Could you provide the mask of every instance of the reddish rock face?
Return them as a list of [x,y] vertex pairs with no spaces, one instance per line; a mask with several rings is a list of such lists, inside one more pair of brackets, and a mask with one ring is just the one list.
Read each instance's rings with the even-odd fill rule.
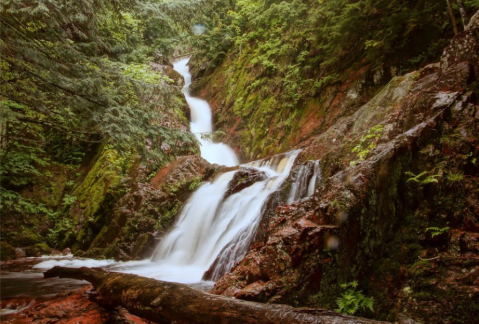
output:
[[[337,307],[336,300],[341,294],[340,284],[358,280],[364,293],[375,298],[375,314],[381,318],[404,323],[473,323],[479,316],[479,309],[475,300],[479,300],[478,272],[479,262],[479,159],[479,108],[474,88],[477,78],[479,28],[457,35],[446,50],[441,64],[431,65],[419,72],[396,78],[370,101],[349,117],[340,118],[327,130],[305,143],[299,161],[321,159],[321,169],[324,182],[311,197],[296,204],[279,206],[269,220],[263,220],[266,239],[254,243],[246,256],[232,271],[217,282],[212,292],[241,299],[332,308]],[[379,137],[368,142],[370,148],[363,160],[353,149],[364,139],[371,138],[370,130],[379,123],[383,128]]]

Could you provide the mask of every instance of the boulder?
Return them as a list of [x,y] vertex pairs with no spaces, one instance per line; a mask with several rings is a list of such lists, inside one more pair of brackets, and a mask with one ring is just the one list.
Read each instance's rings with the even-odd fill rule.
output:
[[256,169],[250,168],[245,168],[241,167],[235,174],[229,185],[228,190],[226,191],[224,199],[225,199],[234,194],[239,192],[244,189],[252,185],[257,182],[267,179],[267,175],[264,171],[260,171]]

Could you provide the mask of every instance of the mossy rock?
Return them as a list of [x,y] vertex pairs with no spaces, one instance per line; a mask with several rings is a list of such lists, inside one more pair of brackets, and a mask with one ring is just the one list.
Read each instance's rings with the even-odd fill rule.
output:
[[24,228],[21,232],[17,233],[18,234],[11,237],[10,243],[14,246],[24,247],[25,246],[31,246],[44,241],[44,238],[39,235],[38,233],[34,232],[30,229],[29,229]]
[[81,184],[76,188],[72,194],[77,200],[70,210],[73,219],[77,221],[82,221],[90,219],[99,209],[103,203],[108,192],[119,186],[120,177],[118,173],[119,169],[117,164],[118,160],[118,154],[113,150],[105,150],[99,157]]
[[43,254],[50,255],[52,252],[51,248],[45,243],[37,243],[39,244],[35,244],[35,247],[39,249],[42,253]]
[[51,248],[45,243],[38,243],[34,245],[26,248],[25,251],[27,257],[36,257],[44,255],[50,255],[52,252]]
[[0,242],[0,261],[4,261],[11,260],[16,258],[16,255],[14,247],[5,242]]
[[99,260],[106,259],[105,255],[105,249],[99,248],[95,248],[91,249],[87,250],[89,251],[77,250],[74,254],[75,257],[86,258],[90,258]]

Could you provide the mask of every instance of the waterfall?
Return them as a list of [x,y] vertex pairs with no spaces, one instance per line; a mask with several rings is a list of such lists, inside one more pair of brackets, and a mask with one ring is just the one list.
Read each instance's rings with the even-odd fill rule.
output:
[[[270,195],[279,189],[289,175],[300,149],[241,165],[238,170],[223,173],[211,182],[202,184],[192,195],[181,211],[174,226],[157,247],[151,260],[120,262],[107,266],[109,270],[136,274],[161,280],[191,284],[198,284],[207,270],[211,271],[210,278],[216,279],[230,271],[233,266],[245,256],[261,220],[265,203]],[[196,136],[201,145],[201,156],[210,162],[228,166],[237,166],[239,162],[233,150],[225,144],[201,138],[201,134],[211,134],[212,130],[210,107],[207,102],[189,95],[188,87],[191,83],[191,76],[187,68],[188,58],[175,62],[174,67],[185,79],[184,93],[191,110],[191,130]],[[258,170],[260,174],[250,185],[226,195],[237,172],[244,171],[245,168]],[[85,263],[96,264],[94,260],[83,260],[77,266]],[[40,264],[39,267],[54,266]]]
[[289,174],[295,159],[300,151],[294,151],[268,159],[247,164],[241,167],[255,168],[266,173],[267,179],[259,181],[224,199],[223,198],[236,171],[224,173],[213,182],[202,185],[193,195],[183,209],[174,228],[162,241],[154,254],[153,261],[163,264],[176,269],[179,277],[174,281],[200,281],[212,264],[216,263],[212,278],[217,278],[229,271],[233,265],[245,255],[258,226],[265,201],[272,192],[276,191]]
[[[200,282],[205,272],[214,264],[212,278],[217,278],[229,271],[234,264],[244,257],[251,243],[262,216],[263,207],[270,194],[276,191],[287,178],[296,158],[300,151],[296,150],[269,158],[241,165],[239,170],[223,173],[211,182],[205,183],[198,188],[182,209],[174,226],[156,248],[150,264],[141,263],[134,273],[173,282],[192,283]],[[185,80],[183,91],[191,111],[191,120],[190,129],[196,136],[201,145],[201,156],[210,162],[228,166],[238,165],[238,159],[230,147],[222,143],[215,143],[208,139],[202,139],[201,134],[212,132],[211,111],[207,102],[190,96],[188,88],[191,83],[191,76],[187,68],[188,58],[173,63],[175,70],[182,74]],[[224,198],[230,186],[230,182],[242,168],[249,168],[264,172],[265,176],[243,189]],[[131,269],[124,269],[131,273]]]
[[200,147],[201,155],[204,159],[213,164],[215,163],[220,165],[231,166],[235,166],[239,164],[238,159],[233,151],[228,145],[221,143],[215,143],[209,138],[212,133],[212,113],[209,104],[204,100],[190,96],[189,91],[189,87],[191,84],[191,75],[189,72],[188,64],[189,58],[185,58],[174,63],[174,69],[184,77],[185,83],[182,90],[189,106],[191,114],[190,131],[194,134],[201,145]]
[[290,193],[287,200],[287,203],[290,204],[295,201],[311,196],[314,192],[314,191],[318,177],[320,177],[320,160],[314,161],[309,161],[298,168],[294,182],[292,184]]

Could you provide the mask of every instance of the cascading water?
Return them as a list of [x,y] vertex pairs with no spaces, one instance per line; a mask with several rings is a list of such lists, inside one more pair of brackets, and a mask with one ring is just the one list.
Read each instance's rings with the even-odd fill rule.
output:
[[[256,183],[225,199],[223,198],[236,171],[227,172],[211,183],[204,184],[193,195],[182,211],[174,228],[163,240],[157,249],[152,260],[159,263],[167,264],[169,268],[174,268],[177,276],[174,281],[193,282],[201,281],[203,275],[218,257],[212,278],[217,278],[229,270],[240,259],[244,256],[258,225],[264,203],[270,194],[275,191],[288,176],[295,159],[299,151],[294,151],[286,154],[263,160],[250,163],[244,166],[260,169],[267,174],[267,179]],[[207,102],[189,95],[188,87],[191,83],[191,76],[187,68],[188,59],[183,59],[174,64],[175,70],[182,74],[185,80],[185,86],[183,90],[191,110],[191,130],[197,137],[201,144],[201,155],[211,163],[216,163],[228,166],[237,165],[238,161],[232,150],[225,144],[212,142],[201,138],[201,133],[212,133],[210,108]]]
[[230,270],[235,263],[245,255],[261,218],[261,213],[264,203],[270,194],[275,191],[287,177],[299,151],[293,151],[271,160],[267,160],[266,165],[259,167],[253,163],[244,165],[245,167],[256,168],[266,173],[267,179],[259,181],[244,189],[224,199],[223,198],[236,171],[224,173],[213,182],[202,185],[192,196],[180,215],[175,227],[164,239],[156,251],[152,260],[175,268],[178,278],[174,281],[191,282],[196,282],[201,280],[205,272],[210,267],[221,252],[214,270],[213,279],[217,278]]
[[[231,171],[220,175],[212,182],[201,185],[183,208],[174,227],[164,238],[156,250],[151,260],[117,263],[108,265],[108,269],[169,281],[185,283],[197,283],[201,281],[205,272],[213,265],[211,278],[216,279],[228,272],[237,261],[244,257],[260,222],[264,205],[269,195],[277,190],[288,176],[296,158],[300,151],[296,150],[269,158],[244,164],[240,168],[253,168],[265,173],[264,178],[235,193],[224,198],[237,171]],[[188,90],[191,80],[187,65],[188,58],[175,62],[174,67],[185,79],[184,93],[191,110],[191,130],[197,137],[201,145],[201,156],[211,163],[215,163],[227,166],[238,166],[238,160],[232,149],[223,143],[215,143],[200,136],[205,133],[211,134],[212,130],[210,107],[206,101],[190,96]],[[57,264],[47,261],[36,268],[49,268]],[[98,261],[89,260],[91,267]]]
[[191,115],[190,130],[196,137],[200,143],[201,156],[209,162],[227,166],[235,166],[239,164],[238,158],[230,147],[222,143],[215,143],[207,137],[212,134],[212,113],[209,104],[204,100],[190,96],[189,91],[189,87],[191,84],[191,75],[187,66],[189,59],[187,58],[174,62],[174,69],[184,77],[185,83],[182,90],[185,95],[186,100],[190,108]]
[[313,195],[317,179],[321,176],[320,173],[320,160],[310,161],[300,166],[296,173],[296,177],[292,185],[290,193],[287,200],[288,204]]

